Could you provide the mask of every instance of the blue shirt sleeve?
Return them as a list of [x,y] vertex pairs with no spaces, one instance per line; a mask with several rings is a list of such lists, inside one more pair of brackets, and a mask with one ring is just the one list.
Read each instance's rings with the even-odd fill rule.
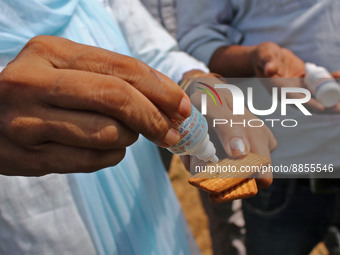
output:
[[208,65],[211,57],[216,50],[221,47],[240,43],[243,38],[243,34],[232,26],[233,10],[229,0],[177,0],[178,33],[178,40],[181,49]]

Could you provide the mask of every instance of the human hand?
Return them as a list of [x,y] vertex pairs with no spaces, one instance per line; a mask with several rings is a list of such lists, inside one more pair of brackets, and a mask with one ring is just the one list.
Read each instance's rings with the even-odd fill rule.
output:
[[94,47],[78,44],[62,38],[47,36],[40,36],[32,39],[21,52],[0,74],[0,107],[1,111],[0,128],[0,173],[7,175],[39,176],[50,173],[91,172],[121,162],[125,154],[125,148],[135,142],[139,133],[154,142],[163,146],[176,144],[179,140],[179,134],[173,127],[172,119],[181,120],[190,115],[190,101],[183,91],[173,81],[136,59]]
[[280,47],[280,46],[272,42],[265,42],[260,44],[252,50],[251,57],[252,65],[255,73],[257,77],[262,78],[303,78],[305,75],[305,66],[304,62],[288,49]]
[[[234,115],[233,113],[232,96],[229,90],[216,89],[221,98],[222,105],[214,106],[212,100],[207,100],[208,109],[215,109],[207,112],[206,118],[209,126],[209,130],[215,132],[219,141],[228,157],[237,158],[245,156],[250,152],[253,152],[264,156],[270,158],[270,152],[276,148],[277,144],[276,140],[267,126],[257,127],[252,127],[240,125],[236,125],[232,126],[228,125],[216,125],[216,127],[212,127],[213,119],[223,119],[232,120],[239,123],[245,121],[245,123],[252,119],[258,119],[245,108],[245,115]],[[272,174],[268,173],[262,174],[262,173],[257,176],[256,180],[259,187],[262,188],[268,187],[272,182]],[[211,78],[205,78],[210,75],[205,74],[203,79],[199,79],[204,83],[210,85],[226,83],[216,78],[215,74],[210,74]],[[197,107],[201,104],[200,103],[202,92],[201,90],[196,90],[191,96],[191,103]],[[183,157],[183,161],[189,170],[189,161],[188,157]],[[215,146],[218,144],[214,141]]]
[[[264,82],[264,84],[271,94],[272,87],[276,87],[280,88],[284,87],[307,88],[303,81],[305,74],[305,63],[291,51],[272,42],[266,42],[260,44],[252,50],[251,59],[254,71],[257,77],[262,78],[272,78]],[[305,103],[306,108],[313,112],[321,113],[326,109],[323,104],[314,98],[310,98],[309,102]],[[291,93],[286,96],[293,99],[299,99],[304,97],[305,95],[297,93]],[[289,79],[279,79],[281,78],[291,78]]]

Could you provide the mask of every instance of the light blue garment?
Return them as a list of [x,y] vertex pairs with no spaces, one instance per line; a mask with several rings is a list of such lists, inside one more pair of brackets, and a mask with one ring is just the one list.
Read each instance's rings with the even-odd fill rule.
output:
[[[91,237],[98,254],[139,254],[143,255],[156,254],[191,254],[198,253],[187,224],[159,156],[157,147],[141,136],[135,145],[127,149],[126,157],[118,166],[109,168],[90,174],[68,174],[68,183],[73,193],[64,188],[64,197],[70,197],[68,203],[73,200],[78,210],[79,215],[70,210],[65,214],[71,217],[80,217]],[[44,34],[62,36],[80,43],[98,46],[130,56],[130,51],[117,23],[97,1],[89,0],[43,1],[33,0],[29,1],[9,0],[0,2],[0,8],[6,15],[0,15],[0,56],[10,55],[14,57],[29,39],[35,35]],[[59,230],[59,225],[49,225],[47,221],[41,221],[43,215],[57,215],[53,212],[55,201],[50,197],[45,195],[51,193],[60,192],[58,183],[44,183],[44,177],[40,178],[8,177],[0,176],[0,196],[11,200],[11,208],[6,208],[6,200],[0,200],[0,225],[5,229],[1,229],[0,242],[6,243],[4,250],[8,254],[57,254],[56,250],[62,249],[62,242],[58,243],[58,236],[62,236],[63,231]],[[9,179],[15,181],[16,189],[20,189],[24,184],[31,183],[36,187],[43,187],[37,197],[33,196],[26,202],[25,193],[29,194],[30,190],[20,193],[20,200],[16,203],[16,197],[11,195],[6,188]],[[50,251],[42,240],[34,237],[39,228],[46,229],[46,236],[51,234],[52,238],[48,239]],[[17,238],[17,233],[33,222],[33,228],[26,233],[31,237]],[[29,221],[19,221],[16,217],[23,208],[26,212],[33,207],[35,213],[23,214],[23,218],[29,217]],[[49,208],[40,213],[39,203],[33,201],[46,199]],[[79,250],[73,246],[67,250],[68,254],[91,254],[82,251],[78,244]],[[70,227],[76,228],[74,221],[60,217],[58,221],[70,220]],[[67,206],[61,203],[60,207],[67,211]],[[25,242],[31,245],[18,245]],[[84,233],[78,233],[80,237]]]
[[[75,4],[76,0],[68,1],[40,1],[0,0],[0,10],[2,10],[0,17],[0,71],[19,51],[29,39],[38,34],[57,35],[63,36],[78,42],[86,41],[87,44],[94,45],[113,50],[120,48],[119,52],[123,54],[127,54],[129,49],[132,56],[141,60],[161,72],[172,78],[175,82],[179,82],[185,72],[195,69],[210,72],[205,65],[183,52],[179,51],[177,43],[151,16],[144,7],[139,0],[99,0],[106,9],[114,17],[113,21],[111,16],[101,16],[101,22],[97,22],[88,15],[88,4],[95,10],[99,8],[103,11],[102,6],[97,4],[97,0],[89,1],[87,4],[80,0],[78,8]],[[107,29],[102,26],[105,24],[112,30],[124,35],[128,48],[121,42],[122,37],[117,42],[117,38],[112,34],[106,33]],[[32,19],[35,28],[27,29],[26,19]],[[110,22],[118,23],[119,28],[117,31],[117,26],[113,26]],[[51,9],[58,3],[58,9]],[[23,8],[15,8],[20,4]],[[70,19],[74,12],[75,14],[70,22]],[[39,16],[34,13],[38,12]],[[46,2],[46,5],[41,4]]]
[[101,245],[97,247],[100,254],[191,254],[188,237],[184,231],[183,222],[186,226],[185,221],[165,172],[156,147],[142,137],[128,152],[125,159],[117,167],[109,168],[90,175],[83,174],[73,175],[79,185],[80,189],[75,190],[75,195],[83,204],[84,216],[87,220],[91,231],[94,235],[95,241]]
[[29,0],[27,1],[15,0],[9,1],[0,1],[0,8],[6,15],[0,15],[0,54],[16,56],[28,40],[37,35],[53,35],[67,38],[77,42],[100,47],[115,51],[119,51],[121,54],[130,55],[130,51],[117,23],[97,1],[85,0],[45,0],[41,1],[37,0]]

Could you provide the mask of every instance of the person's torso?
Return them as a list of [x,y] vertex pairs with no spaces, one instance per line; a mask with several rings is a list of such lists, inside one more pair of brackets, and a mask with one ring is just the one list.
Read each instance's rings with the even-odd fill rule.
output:
[[[281,46],[289,49],[305,62],[311,62],[326,68],[331,72],[340,70],[340,35],[339,31],[340,23],[340,1],[336,0],[249,0],[228,0],[227,10],[220,11],[229,13],[227,20],[219,20],[228,23],[243,34],[242,45],[257,45],[263,42],[270,41],[274,42]],[[305,117],[299,110],[289,109],[288,118],[293,118],[299,121],[298,127],[289,129],[280,126],[272,129],[278,141],[279,146],[276,151],[272,154],[273,162],[278,164],[303,163],[319,163],[340,165],[338,154],[340,146],[340,115],[326,115],[313,113],[312,117]],[[270,105],[272,99],[262,86],[254,89],[254,98],[260,99],[256,102],[258,107]],[[270,117],[284,119],[278,111]]]

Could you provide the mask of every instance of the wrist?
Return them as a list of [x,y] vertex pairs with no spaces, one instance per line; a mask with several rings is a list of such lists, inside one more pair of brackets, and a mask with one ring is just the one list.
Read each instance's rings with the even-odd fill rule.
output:
[[254,76],[254,70],[252,62],[252,55],[256,50],[257,46],[250,46],[234,45],[229,46],[224,46],[217,49],[213,55],[209,64],[210,71],[216,72],[222,75],[227,78],[230,77],[247,77]]
[[249,69],[250,76],[256,76],[256,70],[257,66],[256,62],[256,58],[258,50],[258,45],[254,45],[256,46],[249,46],[248,50],[247,48],[247,53],[246,53],[248,57]]

